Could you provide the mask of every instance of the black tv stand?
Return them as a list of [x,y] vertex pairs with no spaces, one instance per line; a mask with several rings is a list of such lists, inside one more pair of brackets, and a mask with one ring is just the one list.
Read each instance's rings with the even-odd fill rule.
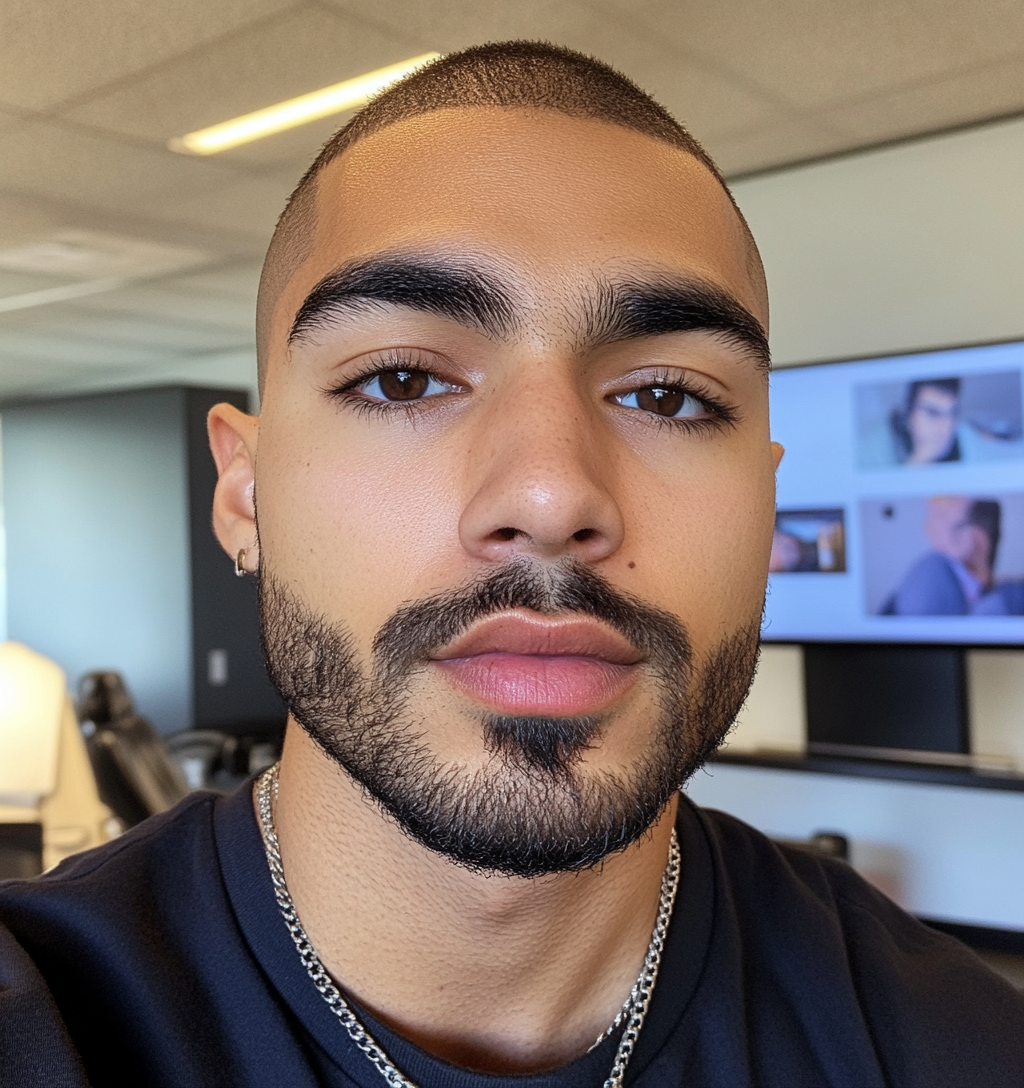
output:
[[884,759],[887,749],[898,762],[928,761],[969,768],[971,763],[967,708],[965,653],[960,647],[896,644],[814,643],[804,645],[804,658],[808,753],[823,756]]

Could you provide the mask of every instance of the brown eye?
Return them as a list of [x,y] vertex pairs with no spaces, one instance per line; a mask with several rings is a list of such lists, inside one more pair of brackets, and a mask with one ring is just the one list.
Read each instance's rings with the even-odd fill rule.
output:
[[677,421],[686,425],[724,425],[734,423],[738,417],[736,409],[715,400],[711,394],[688,391],[684,386],[673,384],[653,384],[634,389],[626,393],[612,394],[609,398],[613,403],[667,420]]
[[640,409],[671,418],[679,413],[687,399],[687,395],[682,390],[662,387],[649,387],[636,392],[636,404]]
[[395,401],[406,401],[419,399],[424,396],[430,385],[430,376],[427,372],[419,370],[395,370],[384,372],[378,375],[376,383],[383,397],[388,400]]
[[676,386],[667,386],[653,385],[615,396],[614,401],[623,407],[634,408],[665,418],[698,420],[712,418],[713,414],[702,401],[692,394]]

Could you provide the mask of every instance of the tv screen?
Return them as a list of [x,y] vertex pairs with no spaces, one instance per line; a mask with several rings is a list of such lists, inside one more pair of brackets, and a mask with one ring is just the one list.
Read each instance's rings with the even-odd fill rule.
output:
[[771,377],[771,433],[786,449],[778,474],[777,510],[763,638],[769,641],[849,641],[984,645],[1024,645],[1024,448],[1022,390],[1024,342],[778,369]]

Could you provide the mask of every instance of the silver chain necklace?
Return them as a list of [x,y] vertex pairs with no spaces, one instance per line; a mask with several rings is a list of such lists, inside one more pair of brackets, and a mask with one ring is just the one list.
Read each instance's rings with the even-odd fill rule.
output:
[[[256,788],[259,822],[277,903],[307,974],[352,1041],[376,1068],[391,1088],[417,1088],[392,1063],[383,1049],[360,1022],[325,969],[303,927],[287,887],[274,819],[273,806],[277,793],[279,764],[275,764],[259,777]],[[609,1075],[602,1088],[622,1088],[626,1068],[634,1049],[651,1001],[679,882],[681,859],[676,832],[672,831],[668,863],[662,877],[658,914],[641,972],[619,1014],[593,1046],[600,1043],[626,1022]]]

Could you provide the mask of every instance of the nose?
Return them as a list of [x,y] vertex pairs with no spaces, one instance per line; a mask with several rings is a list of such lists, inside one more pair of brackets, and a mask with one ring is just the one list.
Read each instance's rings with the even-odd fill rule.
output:
[[624,518],[616,497],[609,435],[593,405],[589,405],[569,381],[537,383],[496,398],[490,410],[479,421],[470,458],[470,497],[460,518],[459,531],[462,547],[475,558],[498,564],[520,553],[547,560],[568,556],[593,564],[617,552],[624,537]]

